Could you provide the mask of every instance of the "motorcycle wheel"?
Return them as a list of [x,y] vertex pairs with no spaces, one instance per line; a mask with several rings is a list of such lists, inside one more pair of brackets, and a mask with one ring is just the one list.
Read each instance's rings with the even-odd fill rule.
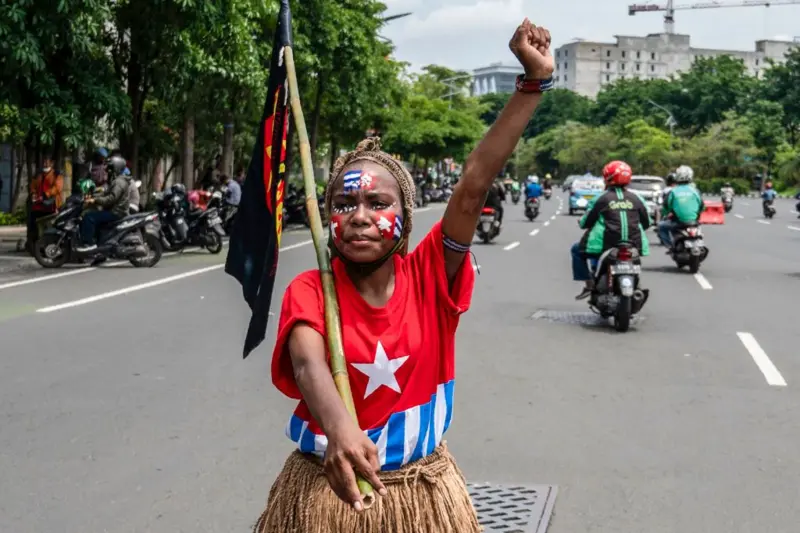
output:
[[[38,264],[45,268],[60,268],[68,261],[69,257],[68,240],[66,239],[62,240],[61,244],[58,243],[59,239],[56,235],[49,234],[41,237],[33,246],[34,257]],[[58,246],[60,254],[54,258],[49,257],[47,253],[48,248]]]
[[210,232],[205,235],[206,242],[205,245],[206,248],[210,253],[215,255],[221,253],[223,246],[223,242],[221,236],[215,231],[211,230]]
[[689,267],[690,273],[694,274],[698,273],[700,267],[700,263],[701,261],[699,256],[692,255],[689,261]]
[[150,268],[156,265],[161,259],[163,252],[163,248],[159,238],[146,232],[143,232],[144,241],[151,253],[147,256],[142,258],[131,257],[130,261],[133,266],[139,268]]
[[631,312],[631,305],[632,307],[631,297],[621,297],[616,310],[614,321],[616,331],[621,332],[627,332],[630,326]]
[[491,240],[491,237],[489,232],[488,232],[483,235],[483,240],[484,244],[489,244]]

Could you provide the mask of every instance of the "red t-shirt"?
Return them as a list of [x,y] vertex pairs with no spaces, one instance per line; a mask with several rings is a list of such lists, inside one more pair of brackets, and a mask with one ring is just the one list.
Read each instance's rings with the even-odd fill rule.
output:
[[[396,289],[385,307],[376,309],[363,301],[338,258],[332,261],[339,303],[344,349],[352,392],[360,426],[377,445],[382,469],[391,470],[430,454],[440,442],[451,421],[453,408],[455,334],[461,314],[469,308],[474,284],[474,271],[466,255],[450,291],[445,271],[443,238],[440,221],[413,251],[405,257],[394,255]],[[289,334],[297,323],[306,323],[325,337],[322,285],[318,269],[300,274],[290,284],[284,296],[272,364],[273,383],[284,395],[301,400],[287,426],[286,433],[301,451],[324,456],[327,439],[309,411],[294,380],[288,345]]]

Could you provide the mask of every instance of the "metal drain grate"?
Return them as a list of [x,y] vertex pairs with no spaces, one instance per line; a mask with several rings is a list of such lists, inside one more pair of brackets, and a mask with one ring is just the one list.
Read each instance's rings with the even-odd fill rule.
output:
[[[612,319],[605,319],[591,311],[579,312],[548,310],[541,309],[532,315],[530,319],[549,321],[547,322],[594,327],[608,327],[611,323]],[[646,318],[642,315],[638,315],[631,318],[631,325],[638,325]]]
[[484,527],[485,533],[546,533],[553,511],[558,488],[550,485],[516,486],[509,486],[485,484],[468,484],[468,489],[477,512],[480,524]]

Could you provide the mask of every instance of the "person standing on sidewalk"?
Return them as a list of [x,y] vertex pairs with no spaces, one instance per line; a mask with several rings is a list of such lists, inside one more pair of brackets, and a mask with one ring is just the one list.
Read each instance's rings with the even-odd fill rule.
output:
[[27,206],[27,227],[26,246],[29,252],[33,253],[33,247],[39,237],[39,230],[38,223],[39,219],[56,213],[63,203],[63,175],[52,167],[54,162],[52,156],[46,156],[41,169],[30,182]]

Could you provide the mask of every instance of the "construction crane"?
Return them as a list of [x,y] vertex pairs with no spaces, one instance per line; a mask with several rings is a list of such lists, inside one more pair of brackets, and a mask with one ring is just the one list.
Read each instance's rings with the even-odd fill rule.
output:
[[666,5],[660,4],[634,4],[629,6],[629,15],[633,16],[637,13],[644,12],[658,12],[662,11],[666,12],[664,19],[664,25],[665,33],[670,34],[674,34],[674,25],[675,11],[679,10],[700,9],[725,8],[740,7],[757,7],[761,6],[766,7],[781,5],[800,5],[800,0],[746,0],[724,1],[710,1],[681,5],[674,5],[674,0],[668,0]]

